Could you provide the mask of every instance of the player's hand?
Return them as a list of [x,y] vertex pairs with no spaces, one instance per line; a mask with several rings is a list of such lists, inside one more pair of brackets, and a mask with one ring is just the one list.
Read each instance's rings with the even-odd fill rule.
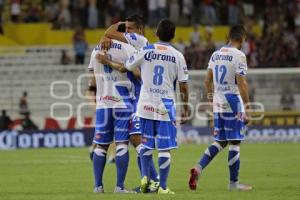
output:
[[188,109],[184,109],[181,111],[181,115],[180,124],[184,124],[188,121],[188,117],[189,113]]
[[250,115],[247,111],[244,115],[244,124],[246,125],[250,123]]
[[102,51],[96,54],[96,58],[99,62],[103,64],[107,64],[107,58],[108,58],[106,54],[106,51]]
[[112,42],[113,41],[109,38],[105,37],[103,37],[100,42],[101,49],[106,50],[106,51],[110,49]]

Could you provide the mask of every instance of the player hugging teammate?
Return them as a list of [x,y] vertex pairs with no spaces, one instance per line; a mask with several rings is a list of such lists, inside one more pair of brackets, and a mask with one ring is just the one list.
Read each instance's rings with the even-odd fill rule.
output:
[[[104,193],[102,178],[106,161],[106,152],[110,143],[116,142],[116,150],[117,181],[114,193],[129,193],[133,192],[124,188],[124,182],[128,166],[128,141],[130,141],[136,149],[141,177],[141,192],[156,192],[160,194],[174,194],[167,186],[167,181],[171,160],[170,150],[177,147],[176,137],[175,84],[178,79],[183,102],[188,103],[188,89],[187,84],[188,76],[187,67],[183,55],[169,44],[175,35],[175,24],[166,19],[161,21],[158,26],[157,32],[160,42],[149,46],[147,39],[143,37],[144,25],[139,16],[131,16],[125,22],[115,24],[108,28],[100,45],[92,51],[90,67],[96,77],[97,91],[97,105],[94,141],[97,145],[94,151],[93,159],[95,184],[94,193]],[[152,154],[157,145],[159,153],[159,179],[153,163]],[[187,104],[182,107],[182,117],[187,116]],[[126,31],[123,33],[117,28],[125,24]],[[155,91],[166,91],[161,93]]]
[[[134,191],[127,190],[124,185],[129,160],[128,149],[129,140],[137,151],[137,161],[141,176],[140,191],[144,193],[149,192],[156,192],[160,194],[175,194],[168,188],[167,183],[171,162],[171,150],[177,148],[176,130],[176,82],[178,82],[181,100],[181,118],[180,123],[186,122],[188,111],[188,72],[185,60],[181,53],[171,46],[171,42],[175,35],[175,24],[167,19],[160,20],[156,32],[159,42],[150,45],[144,35],[144,25],[140,17],[135,15],[130,17],[125,21],[115,24],[108,28],[100,44],[93,51],[89,68],[94,74],[96,78],[97,92],[96,97],[97,103],[94,142],[97,146],[94,150],[93,160],[95,184],[94,193],[104,193],[102,178],[106,161],[106,154],[108,147],[112,142],[116,142],[116,156],[117,178],[115,193],[134,193]],[[215,156],[220,151],[229,143],[229,154],[228,159],[230,174],[229,189],[250,190],[250,186],[239,183],[238,176],[240,163],[239,158],[240,143],[243,138],[242,132],[247,121],[245,110],[246,106],[249,101],[247,83],[245,78],[247,67],[245,55],[239,50],[245,38],[245,29],[241,26],[236,26],[230,29],[228,45],[223,47],[212,55],[209,63],[206,84],[209,100],[213,101],[214,119],[215,124],[214,135],[216,142],[207,148],[198,165],[192,169],[189,183],[190,189],[196,189],[198,179],[203,170]],[[158,152],[159,179],[155,169],[152,156],[156,148]],[[126,30],[121,31],[121,27]]]

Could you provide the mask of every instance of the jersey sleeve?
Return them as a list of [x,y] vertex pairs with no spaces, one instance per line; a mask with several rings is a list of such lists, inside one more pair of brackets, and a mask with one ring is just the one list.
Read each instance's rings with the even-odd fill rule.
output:
[[130,54],[129,58],[125,63],[125,67],[130,71],[132,71],[134,68],[139,67],[144,59],[144,53],[145,53],[142,48],[138,51],[135,50],[133,53]]
[[134,48],[138,50],[139,49],[144,47],[148,45],[148,41],[145,37],[135,33],[130,33],[126,32],[125,34],[124,32],[124,36],[128,43],[129,44],[133,46]]
[[245,76],[247,72],[247,63],[245,54],[241,54],[237,56],[237,59],[235,67],[235,73],[240,75]]
[[88,66],[88,70],[90,71],[94,71],[94,69],[96,65],[96,61],[95,57],[97,53],[97,51],[93,50],[91,56],[90,57],[90,61]]
[[189,78],[188,74],[188,70],[187,65],[185,59],[182,54],[179,57],[178,61],[179,60],[178,64],[179,63],[177,72],[177,76],[178,82],[187,82]]
[[213,69],[214,65],[214,57],[215,53],[213,53],[208,63],[208,69]]

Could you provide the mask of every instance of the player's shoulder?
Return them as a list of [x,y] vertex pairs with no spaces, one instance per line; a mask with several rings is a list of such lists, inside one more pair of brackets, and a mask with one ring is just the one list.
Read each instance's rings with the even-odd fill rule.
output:
[[184,55],[178,50],[173,46],[170,45],[169,47],[171,51],[172,52],[180,59],[184,59]]
[[113,39],[112,41],[111,48],[113,49],[124,50],[133,48],[132,46],[124,42]]
[[245,56],[245,53],[242,51],[236,48],[232,48],[234,53],[239,56]]

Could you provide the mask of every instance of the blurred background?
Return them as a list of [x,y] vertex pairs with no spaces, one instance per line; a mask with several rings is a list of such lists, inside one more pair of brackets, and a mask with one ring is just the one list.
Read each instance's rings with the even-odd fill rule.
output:
[[230,26],[239,23],[244,24],[247,30],[247,41],[241,50],[246,54],[249,68],[248,77],[250,96],[251,101],[256,103],[254,115],[264,115],[248,125],[248,141],[265,141],[274,142],[283,141],[300,142],[300,134],[300,0],[166,0],[26,0],[0,0],[0,108],[2,112],[0,118],[0,149],[20,148],[84,146],[90,144],[93,133],[94,107],[91,100],[86,99],[88,75],[87,67],[92,49],[98,44],[106,28],[132,14],[138,13],[144,16],[146,24],[146,36],[150,42],[155,42],[155,27],[160,19],[167,17],[177,23],[176,37],[173,42],[175,47],[184,54],[190,71],[190,87],[192,108],[192,116],[187,126],[179,128],[179,141],[185,143],[205,143],[211,140],[211,114],[205,105],[204,78],[209,58],[216,49],[225,44]]

